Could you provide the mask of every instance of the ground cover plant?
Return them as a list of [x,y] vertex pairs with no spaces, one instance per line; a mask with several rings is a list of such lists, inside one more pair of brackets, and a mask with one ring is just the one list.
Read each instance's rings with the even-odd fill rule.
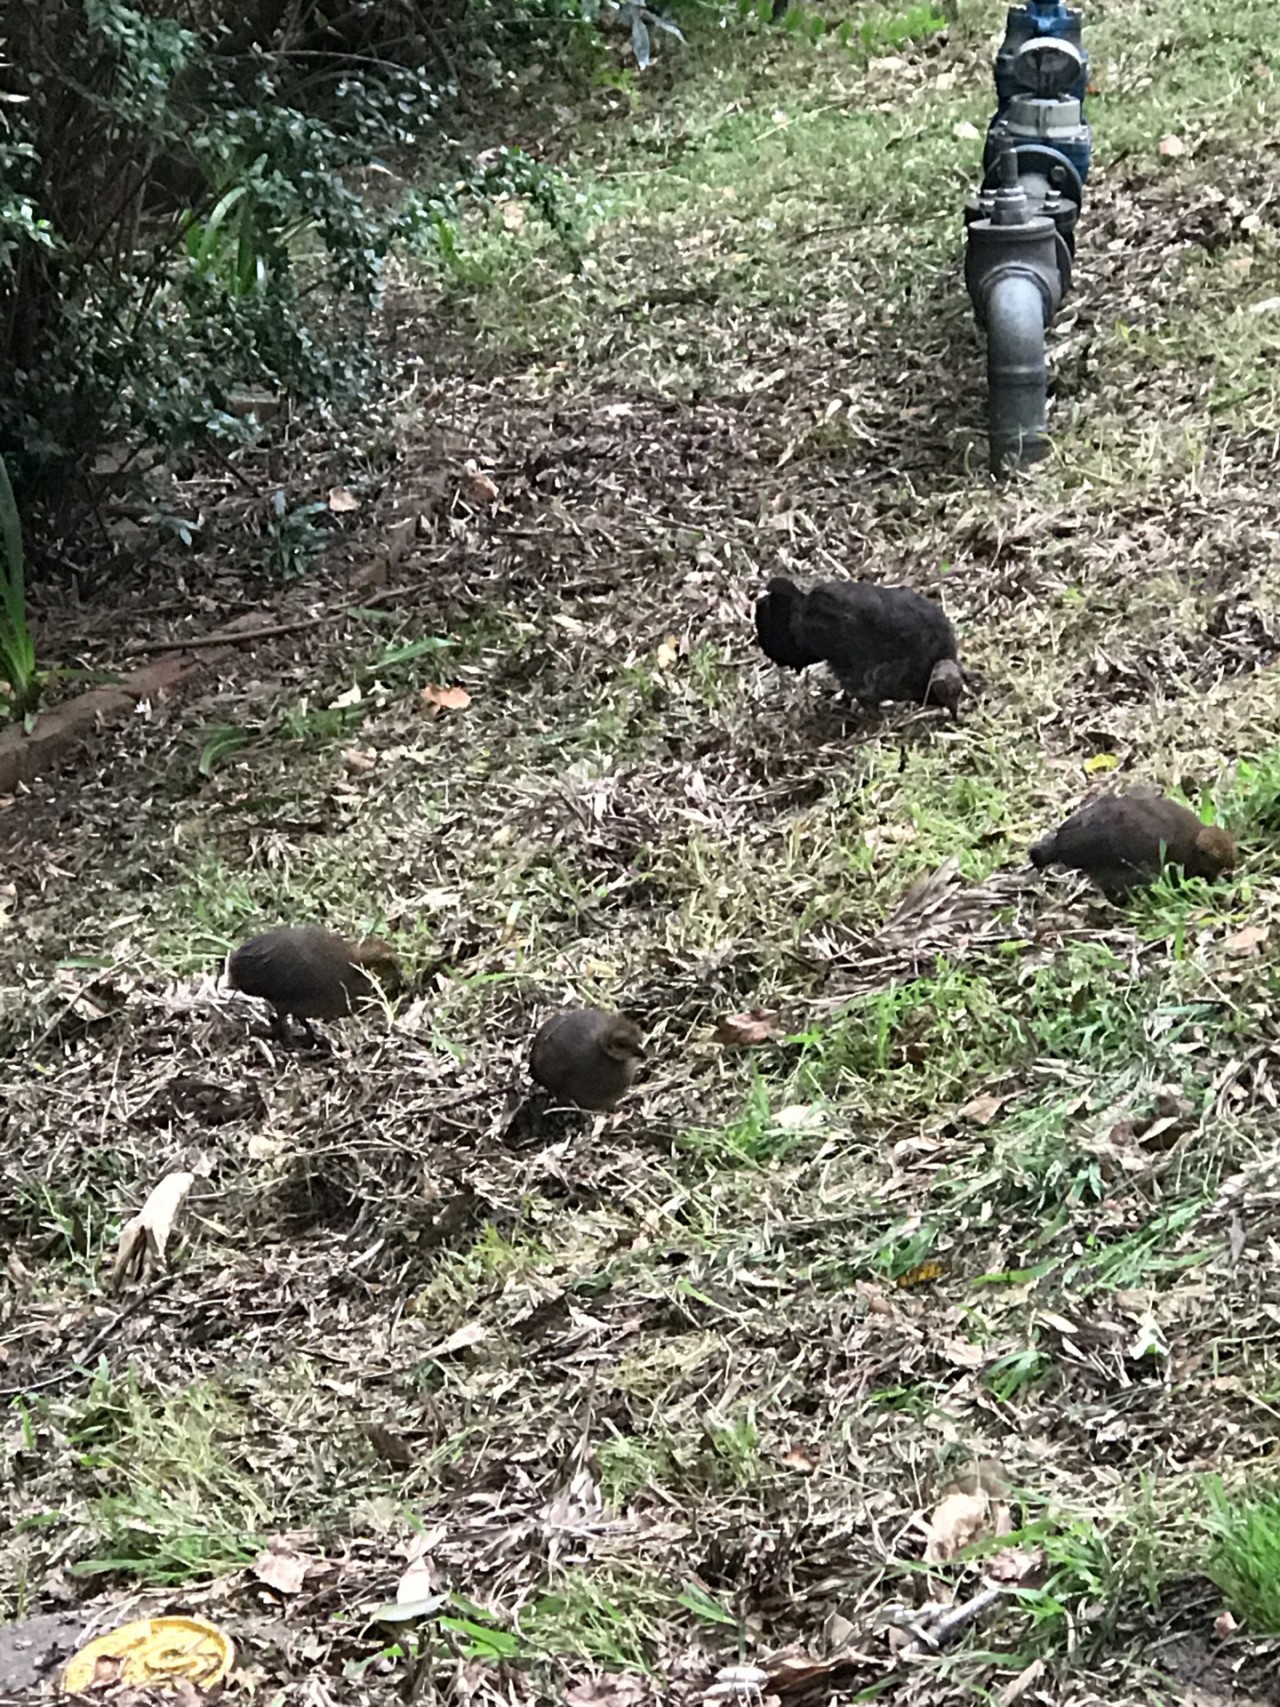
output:
[[[852,35],[683,27],[643,78],[610,46],[588,92],[531,71],[518,140],[569,218],[549,221],[526,186],[398,257],[382,311],[399,387],[378,456],[345,437],[307,451],[333,543],[319,567],[270,589],[273,630],[0,812],[0,1168],[7,1523],[0,1532],[0,1598],[11,1621],[49,1620],[50,1640],[166,1606],[209,1615],[240,1644],[240,1688],[279,1701],[700,1699],[726,1665],[749,1698],[1028,1701],[1273,1700],[1275,1487],[1277,791],[1277,212],[1265,155],[1278,119],[1269,11],[1175,0],[1155,16],[1121,1],[1089,13],[1097,142],[1073,289],[1055,342],[1055,459],[1031,480],[993,490],[983,474],[981,353],[959,277],[961,195],[975,173],[1001,17],[967,0],[936,30],[877,13]],[[751,601],[771,573],[860,573],[942,592],[980,690],[959,721],[904,707],[869,722],[838,704],[829,682],[775,671],[751,643]],[[281,1054],[213,984],[217,958],[252,927],[293,918],[386,935],[415,980],[409,997],[334,1029],[333,1054]],[[1026,866],[1025,847],[1096,786],[1150,781],[1236,832],[1243,858],[1230,882],[1157,885],[1122,908]],[[624,1007],[648,1034],[650,1066],[616,1119],[528,1118],[523,1058],[540,1014],[575,998]],[[169,565],[185,596],[48,611],[39,656],[99,665],[242,615],[211,554]],[[991,1458],[1014,1534],[930,1554],[922,1518]],[[172,1171],[194,1175],[162,1265],[110,1288],[119,1230]],[[975,1602],[990,1576],[999,1592],[934,1655],[911,1630],[930,1597]],[[174,495],[196,511],[214,482],[188,470]]]

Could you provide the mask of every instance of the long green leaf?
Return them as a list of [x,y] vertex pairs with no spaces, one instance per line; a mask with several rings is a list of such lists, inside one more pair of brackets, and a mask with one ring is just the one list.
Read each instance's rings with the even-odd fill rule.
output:
[[3,591],[6,616],[11,623],[20,622],[25,631],[25,588],[21,523],[15,497],[4,458],[0,455],[0,535],[3,539],[4,557]]
[[0,677],[7,681],[12,691],[11,710],[19,716],[34,708],[39,684],[35,668],[35,652],[26,619],[23,547],[20,516],[4,458],[0,457],[0,593]]

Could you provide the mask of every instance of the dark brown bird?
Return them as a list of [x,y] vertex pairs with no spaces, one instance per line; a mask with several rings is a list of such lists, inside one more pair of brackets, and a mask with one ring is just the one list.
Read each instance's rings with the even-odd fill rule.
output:
[[755,607],[756,632],[761,649],[778,665],[798,671],[818,662],[828,663],[844,691],[867,708],[886,700],[932,701],[955,713],[965,686],[952,625],[939,604],[904,586],[884,587],[868,582],[821,582],[807,593],[787,578],[774,577]]
[[233,951],[227,961],[227,979],[234,989],[269,1002],[275,1012],[275,1030],[284,1037],[286,1018],[300,1018],[310,1038],[315,1036],[309,1021],[344,1017],[361,1001],[374,993],[374,979],[392,991],[400,982],[400,971],[390,946],[375,937],[353,942],[319,927],[281,928],[254,937]]
[[593,1111],[613,1110],[629,1088],[644,1054],[642,1034],[630,1019],[595,1008],[566,1009],[549,1017],[538,1030],[533,1043],[530,1068],[532,1077],[556,1098]]
[[1237,855],[1232,835],[1218,826],[1207,826],[1189,809],[1161,795],[1127,794],[1101,797],[1071,814],[1058,829],[1033,845],[1028,854],[1034,866],[1063,865],[1085,872],[1107,893],[1120,893],[1154,878],[1165,867],[1180,868],[1186,875],[1213,879],[1234,867]]

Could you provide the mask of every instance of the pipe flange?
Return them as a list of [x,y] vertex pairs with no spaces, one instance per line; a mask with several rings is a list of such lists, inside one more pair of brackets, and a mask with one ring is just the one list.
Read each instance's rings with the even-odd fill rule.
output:
[[[1040,175],[1065,199],[1073,201],[1079,209],[1083,202],[1083,180],[1070,159],[1056,149],[1042,144],[1013,142],[1006,137],[1000,139],[1001,151],[1011,146],[1016,156],[1018,175]],[[998,155],[985,170],[981,192],[994,191],[1001,185]]]

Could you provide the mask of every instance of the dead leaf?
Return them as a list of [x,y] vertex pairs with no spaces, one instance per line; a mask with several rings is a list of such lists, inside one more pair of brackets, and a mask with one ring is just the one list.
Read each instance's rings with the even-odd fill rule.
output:
[[503,225],[508,232],[519,235],[524,230],[527,220],[527,209],[524,202],[515,197],[500,203],[500,209]]
[[944,1496],[925,1523],[928,1535],[924,1556],[926,1563],[941,1563],[955,1559],[970,1545],[995,1533],[991,1502],[985,1493],[975,1494],[954,1493]]
[[361,688],[358,684],[354,684],[330,702],[329,709],[344,709],[353,707],[361,703],[363,697]]
[[1221,1639],[1225,1639],[1236,1631],[1239,1624],[1229,1609],[1224,1609],[1214,1621],[1213,1627],[1215,1635]]
[[294,1595],[301,1592],[313,1561],[289,1549],[273,1547],[259,1554],[254,1562],[253,1571],[258,1580],[284,1595]]
[[472,459],[464,463],[464,471],[467,476],[473,499],[478,502],[487,503],[497,502],[500,496],[499,488],[490,476],[483,472],[476,461]]
[[368,772],[376,767],[378,756],[376,749],[367,748],[363,749],[353,748],[346,750],[343,754],[343,762],[348,770],[354,772]]
[[980,1457],[969,1461],[961,1465],[944,1491],[962,1493],[972,1495],[985,1494],[994,1501],[1007,1501],[1009,1486],[1007,1474],[999,1461],[991,1457]]
[[439,1588],[439,1572],[432,1558],[423,1552],[416,1552],[411,1555],[406,1569],[398,1582],[395,1597],[397,1605],[404,1606],[426,1601],[435,1595]]
[[1043,1676],[1045,1669],[1044,1661],[1037,1658],[1031,1662],[1002,1689],[996,1698],[998,1707],[1010,1707],[1035,1683]]
[[430,685],[421,689],[421,701],[429,717],[437,717],[442,710],[465,710],[471,703],[471,697],[467,691],[459,686],[447,687]]
[[328,506],[331,512],[338,514],[352,513],[360,509],[360,501],[348,488],[338,486],[329,489],[327,496]]
[[953,125],[952,132],[954,138],[959,141],[970,141],[979,140],[981,134],[977,127],[967,120],[961,120]]
[[703,1692],[703,1703],[733,1703],[761,1701],[763,1687],[770,1682],[769,1673],[752,1663],[726,1665],[721,1668],[710,1686]]
[[1186,144],[1176,135],[1170,134],[1163,137],[1158,144],[1158,153],[1164,158],[1178,158],[1186,153]]
[[941,1350],[947,1361],[956,1367],[974,1369],[982,1367],[987,1360],[987,1352],[980,1346],[962,1339],[950,1339],[942,1341]]
[[365,1434],[378,1457],[398,1470],[407,1471],[413,1466],[413,1455],[411,1447],[399,1434],[379,1423],[365,1424]]
[[986,1563],[985,1569],[987,1577],[991,1580],[1003,1583],[1021,1583],[1043,1564],[1043,1550],[1036,1548],[1028,1549],[1009,1547],[995,1553]]
[[1269,927],[1262,925],[1251,925],[1229,935],[1223,941],[1222,947],[1227,954],[1242,957],[1256,955],[1269,938]]
[[750,1046],[770,1040],[778,1036],[780,1031],[780,1016],[777,1012],[761,1009],[754,1009],[747,1012],[723,1016],[717,1023],[712,1041],[727,1046]]
[[779,1454],[781,1462],[806,1474],[816,1471],[820,1455],[813,1451],[793,1446]]
[[159,1266],[163,1264],[176,1216],[196,1177],[193,1172],[181,1171],[166,1176],[153,1189],[139,1212],[122,1229],[111,1277],[112,1288],[118,1287],[129,1273],[139,1277],[149,1263]]
[[486,1337],[487,1329],[480,1323],[470,1323],[456,1330],[443,1341],[426,1353],[427,1357],[439,1358],[470,1347],[478,1343]]
[[656,653],[656,661],[660,669],[669,669],[677,660],[679,656],[679,642],[677,636],[669,635],[658,647]]
[[988,1126],[1008,1100],[1008,1096],[987,1094],[976,1097],[958,1109],[956,1118],[966,1120],[981,1127]]
[[638,1707],[638,1704],[653,1699],[653,1689],[649,1680],[634,1674],[618,1673],[604,1675],[585,1680],[569,1688],[563,1697],[567,1707]]

